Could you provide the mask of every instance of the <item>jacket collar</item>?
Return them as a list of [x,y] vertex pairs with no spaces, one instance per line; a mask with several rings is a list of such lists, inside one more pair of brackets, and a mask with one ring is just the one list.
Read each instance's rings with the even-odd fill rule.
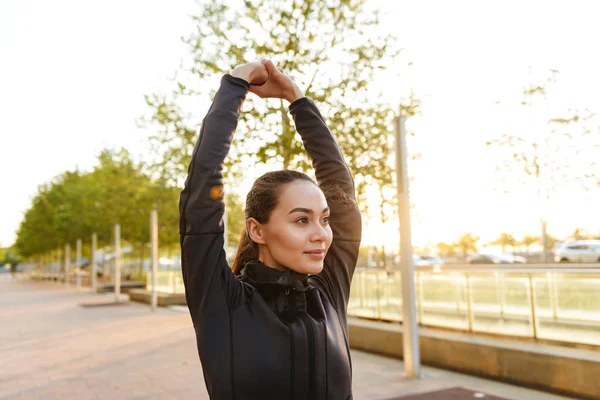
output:
[[302,274],[290,269],[282,271],[269,267],[258,261],[253,261],[248,263],[247,263],[241,274],[245,281],[258,288],[265,287],[263,288],[270,287],[274,289],[278,287],[286,289],[292,289],[299,292],[305,292],[308,288],[308,274]]

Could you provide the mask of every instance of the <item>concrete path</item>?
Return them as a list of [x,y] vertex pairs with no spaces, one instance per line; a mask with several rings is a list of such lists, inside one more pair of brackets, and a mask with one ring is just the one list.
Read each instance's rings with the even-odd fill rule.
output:
[[[181,307],[163,308],[153,313],[147,305],[135,303],[97,307],[81,307],[80,304],[100,300],[111,301],[111,296],[76,292],[74,288],[65,289],[64,284],[31,281],[22,277],[13,280],[8,274],[1,274],[0,280],[0,399],[208,399],[197,354],[193,329],[187,310]],[[424,368],[425,377],[421,380],[403,379],[401,361],[360,352],[353,350],[354,381],[353,388],[355,399],[381,399],[457,386],[473,389],[514,400],[561,399],[567,398],[430,368]]]

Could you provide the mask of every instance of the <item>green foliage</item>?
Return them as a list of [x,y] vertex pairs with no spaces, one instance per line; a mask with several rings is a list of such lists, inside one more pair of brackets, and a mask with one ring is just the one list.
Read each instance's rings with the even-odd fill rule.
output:
[[245,225],[245,221],[244,206],[240,196],[231,192],[227,194],[226,201],[227,223],[226,231],[228,242],[228,246],[237,248],[239,243],[240,237]]
[[15,246],[24,257],[45,253],[69,243],[73,251],[77,237],[88,242],[92,233],[97,232],[99,246],[111,243],[115,223],[121,224],[121,235],[123,242],[140,246],[149,241],[150,213],[151,209],[157,209],[159,214],[159,240],[162,246],[178,242],[178,188],[168,186],[162,181],[153,179],[143,171],[143,165],[134,163],[125,149],[118,151],[103,150],[98,157],[98,165],[90,172],[68,171],[57,177],[51,182],[40,185],[30,207],[26,212],[18,230]]
[[14,249],[10,248],[1,248],[0,246],[0,268],[7,264],[10,264],[11,266],[15,266],[21,262],[20,258],[16,253]]
[[571,236],[574,240],[578,240],[597,239],[596,235],[589,233],[584,230],[580,228],[576,228],[571,235]]
[[[150,139],[160,157],[152,167],[167,180],[180,181],[186,174],[196,137],[197,128],[191,116],[184,113],[182,103],[202,97],[208,101],[221,75],[231,72],[234,66],[265,56],[269,57],[288,74],[293,75],[306,96],[315,100],[337,139],[355,177],[359,199],[365,199],[368,187],[373,185],[383,192],[392,185],[394,163],[390,137],[391,119],[396,109],[366,95],[369,85],[376,73],[392,63],[399,54],[394,37],[377,35],[378,13],[365,13],[365,0],[336,0],[325,2],[290,0],[248,0],[234,7],[222,2],[202,2],[195,20],[196,28],[184,41],[190,46],[192,62],[177,80],[172,93],[148,95],[146,99],[151,112],[144,122],[156,125],[160,131]],[[311,166],[283,101],[271,99],[267,101],[248,95],[229,157],[226,161],[226,180],[240,175],[241,164],[264,163],[277,164],[281,167],[306,170]],[[409,116],[418,112],[419,102],[412,96],[402,110]],[[396,197],[385,194],[381,207]]]
[[456,243],[453,243],[449,244],[442,242],[438,242],[440,243],[437,243],[436,247],[440,255],[445,256],[452,256],[456,254]]
[[539,243],[541,243],[541,239],[539,236],[527,235],[522,238],[521,243],[522,245],[526,246],[526,250],[528,254],[529,252],[529,247],[534,244]]

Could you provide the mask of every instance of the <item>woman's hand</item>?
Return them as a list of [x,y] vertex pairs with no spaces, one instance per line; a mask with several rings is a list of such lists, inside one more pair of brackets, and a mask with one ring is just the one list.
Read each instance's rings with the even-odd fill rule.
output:
[[236,66],[231,73],[231,76],[243,79],[251,85],[262,85],[269,79],[269,75],[265,66],[261,62],[257,61],[254,61],[249,63]]
[[291,103],[305,96],[303,93],[291,78],[284,74],[282,70],[276,67],[273,62],[267,59],[263,59],[261,62],[268,73],[268,78],[265,83],[259,86],[254,86],[250,88],[250,92],[254,93],[262,98],[278,98],[285,99]]

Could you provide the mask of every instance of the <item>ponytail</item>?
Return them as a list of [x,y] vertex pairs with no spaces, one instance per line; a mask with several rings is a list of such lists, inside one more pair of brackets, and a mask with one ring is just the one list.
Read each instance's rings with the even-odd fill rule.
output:
[[245,227],[240,238],[238,249],[234,260],[232,268],[232,272],[236,275],[240,275],[242,270],[248,262],[258,260],[259,255],[258,252],[258,245],[254,242],[251,239],[247,233]]

